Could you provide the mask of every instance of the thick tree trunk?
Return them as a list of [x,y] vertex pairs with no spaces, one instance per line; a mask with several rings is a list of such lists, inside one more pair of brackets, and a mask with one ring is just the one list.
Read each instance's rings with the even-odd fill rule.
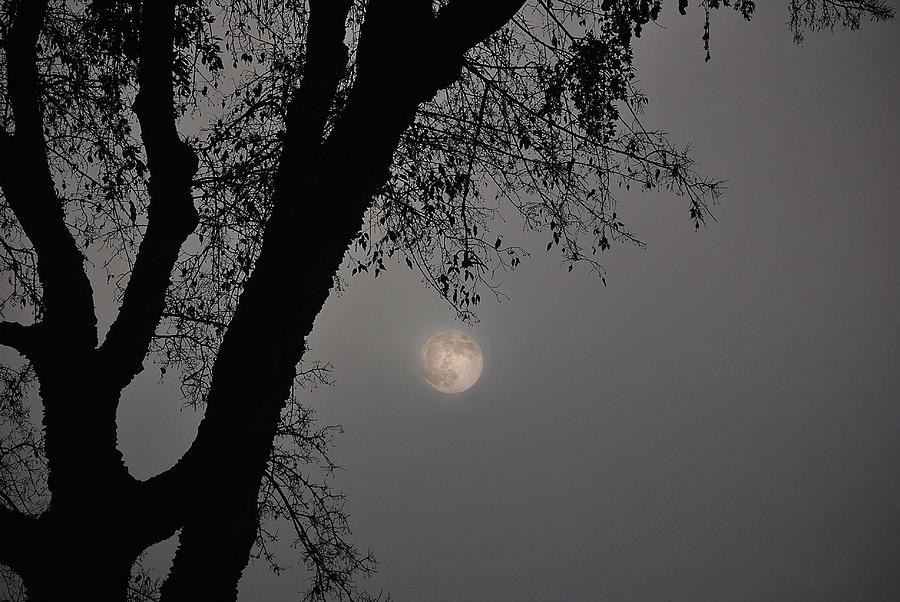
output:
[[131,568],[136,557],[121,554],[112,549],[102,549],[91,537],[74,539],[61,532],[59,538],[50,543],[43,563],[23,576],[30,602],[60,602],[68,600],[87,599],[100,602],[123,602],[127,599]]
[[[214,500],[205,513],[189,518],[181,532],[180,547],[163,592],[163,600],[233,600],[258,527],[258,516],[249,504],[255,500],[280,413],[286,401],[296,365],[301,359],[315,319],[326,301],[345,252],[357,233],[375,194],[389,177],[391,162],[402,135],[414,119],[417,106],[457,79],[465,50],[493,31],[493,23],[457,48],[431,47],[426,59],[396,60],[406,55],[403,34],[413,30],[423,36],[430,26],[441,36],[456,28],[454,14],[434,25],[430,4],[421,2],[411,16],[409,6],[380,1],[369,5],[359,48],[358,76],[346,108],[325,142],[319,142],[324,122],[316,122],[302,93],[288,117],[287,139],[274,200],[275,209],[268,224],[263,249],[218,352],[206,414],[183,465],[208,465],[220,462],[232,472],[224,477],[228,499]],[[501,2],[509,17],[522,2]],[[204,587],[213,575],[218,582],[216,595]],[[234,449],[244,449],[250,460],[234,457]],[[301,120],[299,130],[292,127],[295,119]]]
[[171,572],[161,589],[162,598],[168,602],[208,602],[236,600],[238,591],[238,583],[249,558],[255,539],[259,519],[256,494],[259,484],[231,491],[222,491],[222,498],[197,511],[198,520],[191,521],[180,537],[174,562],[178,569]]
[[130,521],[139,520],[127,511],[127,505],[108,500],[94,505],[90,513],[83,509],[76,512],[49,511],[38,519],[38,524],[27,562],[18,569],[27,589],[29,602],[57,602],[84,598],[98,601],[123,602],[127,599],[131,568],[143,548],[129,539]]
[[49,488],[52,496],[50,506],[53,511],[62,510],[68,513],[86,512],[92,515],[93,509],[123,495],[134,483],[117,445],[116,409],[120,394],[118,390],[110,390],[94,363],[89,360],[85,361],[59,359],[55,366],[42,368],[40,392],[44,407],[45,446],[49,468]]
[[[161,136],[145,136],[151,171],[151,217],[182,223],[149,227],[121,312],[99,352],[90,286],[81,264],[83,259],[67,231],[46,158],[37,94],[36,43],[47,1],[20,2],[16,28],[9,37],[10,86],[15,88],[16,137],[0,138],[4,156],[17,145],[27,151],[28,178],[3,177],[4,192],[22,201],[14,208],[37,251],[47,311],[40,329],[48,334],[34,358],[41,385],[52,498],[49,510],[38,519],[33,548],[21,570],[32,600],[62,600],[88,593],[93,600],[125,600],[131,568],[141,550],[181,529],[180,547],[163,593],[168,600],[233,600],[258,528],[257,495],[282,409],[314,321],[326,299],[348,244],[353,240],[371,200],[388,178],[392,157],[418,106],[457,78],[465,51],[505,21],[522,0],[498,0],[495,20],[459,22],[475,8],[469,0],[457,0],[458,10],[442,10],[435,20],[430,3],[370,2],[359,50],[356,81],[345,109],[325,141],[326,121],[347,58],[343,30],[350,1],[322,0],[313,13],[303,85],[289,110],[286,145],[263,249],[217,355],[206,413],[191,449],[173,469],[146,483],[136,483],[129,474],[116,445],[116,409],[120,392],[138,370],[158,319],[172,261],[194,218],[188,186],[195,167],[186,152],[177,182],[169,186],[154,165],[182,150],[174,123],[171,95],[151,96],[152,89],[170,91],[174,2],[144,3],[139,117],[146,131]],[[40,180],[32,172],[43,177],[42,213],[22,182]],[[168,207],[169,198],[182,197],[181,208]],[[424,52],[409,55],[410,44]]]
[[30,578],[25,579],[29,602],[57,602],[80,599],[85,594],[93,601],[111,602],[123,602],[127,601],[131,565],[133,561],[126,566],[120,559],[94,555],[85,555],[85,550],[75,549],[70,555],[55,562],[49,559],[43,573]]
[[[202,480],[207,490],[201,504],[188,509],[172,568],[162,588],[161,599],[167,602],[222,602],[236,599],[239,581],[247,564],[256,538],[259,522],[258,491],[268,461],[280,411],[286,398],[294,374],[292,363],[267,379],[257,381],[247,376],[237,376],[228,403],[243,403],[266,408],[253,419],[234,424],[208,423],[200,427],[219,429],[220,433]],[[245,387],[257,389],[258,395],[247,394]]]
[[107,386],[94,361],[95,352],[82,352],[79,357],[44,358],[39,364],[41,379],[40,393],[44,406],[45,447],[48,459],[50,499],[49,508],[36,520],[29,549],[24,551],[22,564],[17,568],[26,584],[30,601],[77,599],[88,592],[93,600],[125,601],[131,568],[142,549],[151,544],[135,527],[143,521],[137,513],[138,484],[129,473],[117,445],[116,409],[120,391]]

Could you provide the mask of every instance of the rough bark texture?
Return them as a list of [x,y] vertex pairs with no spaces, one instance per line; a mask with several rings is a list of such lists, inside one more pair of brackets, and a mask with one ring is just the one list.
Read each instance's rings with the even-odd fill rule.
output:
[[[314,321],[329,294],[335,273],[375,194],[388,178],[393,155],[419,104],[458,78],[464,53],[509,20],[522,2],[499,2],[488,7],[460,1],[433,15],[431,1],[400,3],[373,0],[368,7],[358,53],[356,81],[343,115],[331,116],[338,84],[346,69],[345,24],[351,0],[312,1],[304,78],[290,104],[274,203],[260,255],[225,334],[215,362],[207,409],[192,447],[172,469],[141,484],[130,476],[116,445],[116,410],[121,391],[138,373],[163,309],[164,297],[180,247],[198,222],[190,192],[197,159],[176,130],[173,91],[175,0],[144,3],[141,18],[137,100],[134,108],[141,125],[150,173],[149,222],[119,312],[103,344],[98,346],[92,291],[83,266],[83,257],[66,227],[49,168],[37,83],[37,40],[46,15],[47,1],[21,0],[5,45],[16,132],[0,136],[0,184],[37,253],[45,306],[41,322],[32,327],[0,323],[0,342],[14,346],[35,363],[41,386],[52,498],[49,510],[35,519],[6,508],[0,512],[6,542],[0,545],[0,560],[21,572],[33,600],[67,599],[89,579],[93,599],[124,600],[130,567],[140,551],[182,529],[174,565],[162,591],[163,600],[233,600],[258,528],[257,496],[279,420]],[[335,126],[326,140],[324,133],[329,118]]]

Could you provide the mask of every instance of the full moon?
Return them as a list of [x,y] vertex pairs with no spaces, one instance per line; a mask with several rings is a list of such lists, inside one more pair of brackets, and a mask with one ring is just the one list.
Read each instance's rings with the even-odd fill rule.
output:
[[421,351],[422,370],[425,380],[438,391],[449,394],[461,393],[469,389],[478,381],[483,369],[483,355],[479,345],[472,337],[461,331],[455,330],[446,330],[437,333],[427,340]]

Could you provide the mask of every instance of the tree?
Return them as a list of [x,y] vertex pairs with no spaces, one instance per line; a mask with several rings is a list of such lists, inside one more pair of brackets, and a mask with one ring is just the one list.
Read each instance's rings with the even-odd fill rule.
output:
[[[615,242],[640,242],[616,215],[616,188],[667,189],[685,198],[696,228],[706,219],[721,183],[696,173],[688,153],[640,123],[645,98],[635,85],[631,43],[664,7],[657,1],[549,2],[448,0],[440,3],[332,0],[303,2],[164,0],[7,0],[1,4],[3,129],[0,138],[2,267],[9,277],[0,340],[22,358],[3,369],[0,522],[0,561],[21,577],[31,600],[59,598],[87,577],[96,598],[119,599],[147,583],[132,579],[132,567],[144,549],[179,532],[179,551],[159,593],[163,600],[232,600],[250,553],[266,554],[266,517],[289,520],[311,573],[310,599],[356,597],[355,578],[373,567],[348,541],[340,497],[314,476],[332,469],[326,453],[331,431],[318,429],[293,394],[298,379],[321,377],[324,368],[302,364],[305,341],[347,255],[353,271],[379,275],[394,259],[416,270],[465,319],[486,290],[495,295],[494,271],[515,268],[525,251],[492,234],[491,223],[504,208],[547,236],[569,270],[580,264],[603,277],[599,256]],[[179,373],[185,398],[204,412],[196,439],[176,465],[144,482],[131,476],[116,445],[116,408],[122,392],[150,360]],[[879,2],[817,0],[789,3],[790,25],[798,39],[810,28],[859,25],[863,18],[888,19],[893,11]],[[93,301],[100,274],[117,294],[118,309],[104,336]],[[704,44],[709,57],[709,13],[723,5],[751,18],[753,1],[702,1]],[[32,425],[24,400],[33,381],[39,386],[44,428]]]

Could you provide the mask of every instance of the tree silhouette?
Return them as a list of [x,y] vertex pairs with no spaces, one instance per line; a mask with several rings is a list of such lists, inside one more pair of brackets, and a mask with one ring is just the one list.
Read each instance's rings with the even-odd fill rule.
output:
[[[0,463],[0,560],[13,593],[20,578],[30,600],[61,599],[77,588],[99,599],[232,600],[251,553],[269,558],[267,520],[288,520],[311,576],[308,599],[358,598],[356,578],[373,570],[373,560],[350,544],[341,496],[328,487],[330,429],[316,428],[310,412],[293,397],[299,381],[325,378],[326,367],[303,363],[305,341],[342,265],[377,276],[393,262],[414,269],[465,319],[485,294],[500,295],[492,275],[517,267],[525,250],[504,241],[491,226],[504,212],[518,214],[528,228],[544,232],[569,271],[580,265],[604,278],[599,256],[615,242],[640,243],[616,214],[616,189],[667,189],[686,200],[689,217],[699,228],[721,184],[697,173],[688,152],[641,123],[646,98],[636,86],[631,41],[664,10],[660,0],[458,0],[395,2],[384,0],[233,0],[4,0],[0,5],[2,92],[0,143],[0,265],[7,278],[1,304],[0,342],[20,355],[2,368]],[[195,441],[175,465],[146,481],[132,477],[117,446],[116,413],[121,393],[151,361],[178,374],[185,400],[204,412]],[[789,0],[790,27],[799,41],[805,31],[891,18],[894,12],[879,0]],[[143,550],[178,533],[179,543],[172,569],[160,586],[133,568]],[[701,0],[703,39],[708,59],[710,11],[729,6],[750,20],[753,0]],[[99,330],[94,288],[105,280],[119,306],[105,335]],[[41,429],[30,418],[27,397],[36,384],[43,411]]]

